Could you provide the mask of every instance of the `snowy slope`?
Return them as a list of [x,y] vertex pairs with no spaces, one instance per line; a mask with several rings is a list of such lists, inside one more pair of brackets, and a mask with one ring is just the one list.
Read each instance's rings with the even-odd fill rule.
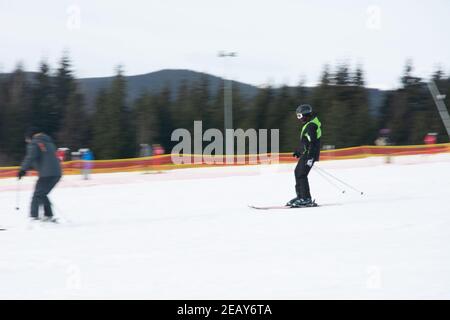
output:
[[85,182],[78,176],[67,176],[52,194],[57,214],[66,223],[31,228],[26,218],[29,200],[35,178],[27,178],[21,184],[20,211],[15,210],[17,181],[13,179],[0,180],[0,227],[7,227],[9,231],[0,231],[0,298],[57,298],[230,299],[250,299],[419,298],[450,298],[450,155],[397,158],[394,164],[384,165],[381,158],[323,162],[317,165],[366,192],[364,196],[349,190],[343,195],[313,170],[310,175],[313,196],[323,207],[303,209],[260,211],[248,208],[247,205],[282,205],[293,196],[293,165],[236,167],[176,170],[160,174],[130,173],[97,175]]

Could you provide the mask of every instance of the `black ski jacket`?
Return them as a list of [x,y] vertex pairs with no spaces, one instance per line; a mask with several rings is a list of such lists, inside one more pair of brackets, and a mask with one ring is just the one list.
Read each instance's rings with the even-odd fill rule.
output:
[[54,177],[61,176],[62,172],[60,162],[56,155],[56,147],[50,137],[44,134],[38,134],[33,137],[31,141],[27,147],[27,152],[24,160],[21,166],[21,170],[26,171],[33,169],[37,170],[39,174],[39,177]]

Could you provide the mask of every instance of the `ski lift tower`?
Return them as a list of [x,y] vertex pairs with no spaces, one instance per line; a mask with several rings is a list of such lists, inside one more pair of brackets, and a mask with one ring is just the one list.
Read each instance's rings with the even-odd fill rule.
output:
[[[224,135],[227,129],[233,129],[233,121],[232,100],[232,83],[231,76],[228,76],[228,79],[226,79],[227,75],[225,75],[224,82]],[[218,53],[218,57],[225,58],[231,58],[237,56],[237,52],[229,52],[221,51]]]
[[450,140],[450,118],[447,107],[446,106],[444,102],[446,95],[440,93],[435,82],[432,80],[428,83],[428,87],[430,91],[435,103],[441,118],[443,122]]

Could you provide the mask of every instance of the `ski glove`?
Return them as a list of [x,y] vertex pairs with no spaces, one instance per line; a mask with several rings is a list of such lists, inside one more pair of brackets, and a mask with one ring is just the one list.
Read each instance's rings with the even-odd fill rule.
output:
[[300,158],[301,154],[299,151],[294,151],[293,153],[293,157]]
[[26,175],[26,171],[22,170],[20,170],[17,175],[17,176],[19,180],[24,176]]
[[312,167],[314,162],[314,159],[308,159],[306,163],[307,166]]

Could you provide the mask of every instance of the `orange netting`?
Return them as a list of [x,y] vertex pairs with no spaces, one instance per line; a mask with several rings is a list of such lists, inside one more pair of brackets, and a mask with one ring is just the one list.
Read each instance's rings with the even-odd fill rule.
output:
[[[288,163],[297,161],[297,159],[293,158],[291,153],[282,153],[278,154],[274,154],[231,156],[216,156],[184,155],[180,156],[171,154],[140,158],[109,160],[100,160],[92,161],[88,163],[81,160],[64,162],[63,165],[64,174],[80,174],[85,167],[90,168],[92,173],[105,173],[135,171],[166,170],[182,168],[239,165],[250,165],[276,162],[278,157],[278,163]],[[361,146],[348,148],[329,150],[321,150],[320,161],[329,160],[356,159],[377,156],[395,156],[427,154],[450,153],[450,143],[446,144],[403,146]],[[13,177],[17,174],[18,167],[0,167],[0,178]]]

